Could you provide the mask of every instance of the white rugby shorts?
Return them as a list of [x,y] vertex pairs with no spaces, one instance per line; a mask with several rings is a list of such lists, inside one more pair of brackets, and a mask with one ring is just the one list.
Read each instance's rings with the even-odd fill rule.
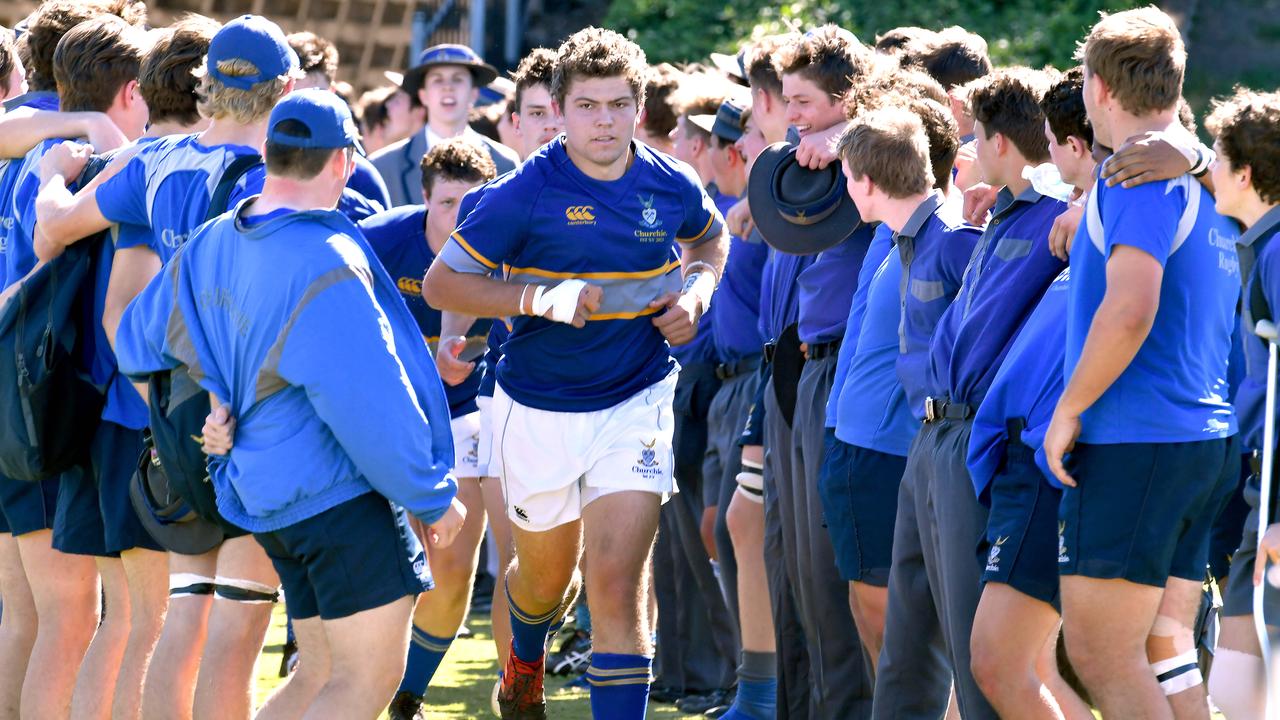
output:
[[677,372],[672,372],[664,379],[615,406],[592,412],[559,412],[536,409],[516,403],[498,385],[492,401],[493,447],[490,474],[501,478],[509,517],[515,526],[531,531],[544,531],[581,518],[583,508],[599,497],[622,491],[641,491],[657,494],[665,501],[673,491],[673,401]]
[[479,438],[477,446],[477,465],[483,477],[492,477],[497,474],[497,463],[491,463],[493,443],[492,402],[492,397],[486,396],[478,396],[476,400],[479,411]]

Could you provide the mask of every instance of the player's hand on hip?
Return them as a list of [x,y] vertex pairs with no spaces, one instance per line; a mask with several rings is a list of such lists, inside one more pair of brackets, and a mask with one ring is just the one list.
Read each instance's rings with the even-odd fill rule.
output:
[[475,362],[460,361],[459,357],[466,345],[466,338],[461,336],[455,336],[441,339],[438,345],[435,360],[438,373],[444,383],[450,386],[455,386],[465,381],[475,369]]
[[427,527],[428,539],[432,546],[441,549],[448,547],[455,539],[464,525],[467,513],[466,507],[455,496],[451,501],[450,506],[439,520]]
[[1059,408],[1055,412],[1045,436],[1043,446],[1048,467],[1065,487],[1077,487],[1076,481],[1070,476],[1065,468],[1064,457],[1073,450],[1081,429],[1081,422],[1079,416],[1069,414]]
[[93,153],[93,148],[87,144],[71,142],[66,142],[53,146],[44,154],[39,163],[39,173],[42,183],[55,174],[59,174],[69,182],[77,178],[80,174]]
[[702,313],[702,304],[698,297],[692,293],[683,293],[669,292],[652,301],[649,305],[653,309],[666,308],[652,319],[654,325],[664,336],[671,345],[683,345],[693,340],[696,334],[697,326]]
[[204,453],[211,455],[228,455],[232,449],[236,425],[236,420],[230,413],[229,409],[224,405],[213,409],[206,418],[202,431]]

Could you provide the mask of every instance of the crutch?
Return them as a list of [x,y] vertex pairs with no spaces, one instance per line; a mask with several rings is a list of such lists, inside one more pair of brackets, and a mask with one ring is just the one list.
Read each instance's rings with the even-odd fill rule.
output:
[[[1256,323],[1254,333],[1268,342],[1268,372],[1267,377],[1263,445],[1258,512],[1258,538],[1260,543],[1267,530],[1271,513],[1271,491],[1275,446],[1275,418],[1277,387],[1277,343],[1280,339],[1280,332],[1271,320],[1261,320]],[[1266,593],[1274,591],[1269,571],[1264,574],[1264,581],[1254,588],[1253,603],[1253,615],[1262,653],[1267,681],[1267,720],[1280,720],[1280,683],[1275,676],[1277,669],[1271,657],[1271,640],[1264,612]]]

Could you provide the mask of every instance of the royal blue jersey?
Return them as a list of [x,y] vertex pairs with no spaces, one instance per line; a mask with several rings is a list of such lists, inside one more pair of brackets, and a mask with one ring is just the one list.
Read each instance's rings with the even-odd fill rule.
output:
[[1263,438],[1268,361],[1268,343],[1254,333],[1254,325],[1258,319],[1269,319],[1276,323],[1276,311],[1280,306],[1280,244],[1274,241],[1280,233],[1280,206],[1273,208],[1242,234],[1239,240],[1239,257],[1245,285],[1242,306],[1243,316],[1239,324],[1237,335],[1242,352],[1245,377],[1241,379],[1235,393],[1234,401],[1243,447],[1247,449],[1262,450]]
[[461,222],[439,258],[457,272],[488,274],[502,266],[511,282],[550,285],[574,277],[603,287],[603,304],[583,329],[537,317],[516,317],[497,369],[497,381],[516,402],[539,409],[567,412],[594,411],[612,407],[665,378],[675,367],[667,342],[651,321],[658,311],[648,305],[662,294],[681,290],[681,272],[675,242],[691,247],[722,235],[723,220],[691,168],[638,142],[632,144],[633,161],[622,177],[612,182],[588,178],[567,156],[563,136],[545,145],[519,168],[486,186],[474,210]]
[[117,340],[120,369],[134,378],[184,365],[191,377],[225,403],[237,419],[236,442],[229,456],[211,458],[210,469],[220,512],[232,522],[252,532],[270,532],[292,525],[370,491],[378,492],[428,524],[442,517],[457,489],[450,470],[455,458],[446,399],[417,327],[386,272],[375,260],[360,231],[337,211],[284,211],[244,219],[244,204],[201,227],[123,313]]
[[899,331],[899,355],[896,362],[897,374],[904,389],[910,410],[917,420],[923,420],[925,400],[929,393],[929,357],[931,340],[939,321],[956,296],[962,283],[964,271],[981,231],[965,224],[955,211],[955,206],[945,202],[940,192],[934,191],[917,209],[893,238],[904,270],[900,284],[901,309]]
[[880,222],[874,226],[872,240],[861,263],[856,284],[856,288],[844,326],[844,335],[838,354],[836,372],[827,402],[825,428],[837,427],[839,399],[856,348],[862,322],[865,316],[871,280],[886,257],[893,248],[892,229]]
[[[96,199],[101,213],[111,222],[151,227],[150,247],[165,263],[186,240],[188,234],[206,220],[211,197],[226,170],[239,156],[259,154],[254,149],[236,145],[205,146],[200,143],[198,135],[174,135],[161,138],[135,155],[122,170],[97,188]],[[260,192],[265,176],[265,169],[259,165],[239,180],[228,201],[228,206],[234,206],[240,199]]]
[[983,498],[986,489],[1003,464],[1009,439],[1009,421],[1022,421],[1023,429],[1018,440],[1035,451],[1036,461],[1047,481],[1060,489],[1061,483],[1048,469],[1043,449],[1043,441],[1064,385],[1061,369],[1065,350],[1066,321],[1071,270],[1065,268],[1049,286],[1011,344],[974,419],[966,462],[978,497]]
[[719,358],[722,362],[730,363],[761,353],[764,340],[760,324],[761,288],[768,249],[757,232],[745,239],[731,235],[731,246],[722,277],[714,296],[710,311],[714,318],[712,333]]
[[[15,194],[19,178],[23,173],[26,157],[22,158],[0,159],[0,290],[22,279],[25,274],[15,276],[7,269],[29,263],[28,269],[35,264],[33,260],[9,257],[15,241],[14,234],[18,232],[14,211]],[[6,113],[21,107],[28,107],[38,110],[59,110],[58,96],[55,92],[39,91],[21,95],[4,103]]]
[[910,411],[896,368],[899,351],[899,331],[901,304],[902,263],[899,253],[892,248],[877,266],[868,283],[864,312],[855,337],[846,337],[845,344],[852,346],[847,373],[838,395],[832,398],[836,406],[835,436],[846,443],[893,455],[905,457],[920,424]]
[[1001,189],[995,209],[965,270],[964,280],[957,296],[940,321],[933,337],[930,353],[930,395],[945,397],[976,407],[980,404],[1010,342],[1047,287],[1066,265],[1050,252],[1047,240],[1054,219],[1067,208],[1061,201],[1042,195],[1029,187],[1015,198],[1007,189]]
[[11,198],[5,213],[12,219],[12,229],[9,233],[5,257],[6,277],[15,282],[26,276],[37,264],[34,248],[34,236],[36,224],[35,204],[40,185],[39,172],[39,162],[51,147],[71,141],[67,139],[48,139],[41,142],[26,154],[22,160],[15,178]]
[[765,279],[762,284],[762,315],[767,319],[766,336],[768,341],[776,342],[787,328],[799,321],[799,292],[798,279],[801,273],[815,261],[816,256],[803,256],[787,254],[771,248],[769,261],[765,270]]
[[813,345],[837,341],[845,336],[845,327],[863,261],[875,231],[872,225],[864,223],[849,238],[837,245],[817,254],[813,262],[797,277],[798,295],[798,332],[801,342]]
[[[433,355],[437,351],[441,328],[441,312],[427,304],[422,295],[423,278],[435,257],[427,241],[425,230],[426,208],[421,205],[406,205],[372,216],[358,224],[380,262],[390,275],[414,318]],[[483,360],[477,357],[475,369],[465,381],[457,385],[445,385],[451,416],[457,418],[477,411],[476,398],[483,371]],[[475,322],[466,334],[469,345],[486,343],[491,322],[486,318]]]
[[1237,227],[1215,211],[1213,198],[1190,174],[1165,182],[1155,182],[1129,188],[1098,183],[1088,199],[1085,222],[1080,224],[1071,252],[1072,279],[1064,369],[1068,381],[1080,357],[1095,313],[1105,295],[1107,262],[1115,245],[1130,245],[1154,257],[1164,268],[1158,308],[1151,330],[1127,368],[1083,415],[1080,441],[1093,444],[1186,442],[1231,436],[1238,429],[1228,397],[1227,367],[1235,312],[1241,291],[1236,250]]

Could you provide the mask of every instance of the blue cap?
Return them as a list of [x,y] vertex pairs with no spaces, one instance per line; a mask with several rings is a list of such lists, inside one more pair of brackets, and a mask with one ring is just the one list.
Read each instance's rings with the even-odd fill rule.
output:
[[[271,112],[268,125],[267,140],[272,143],[293,147],[319,149],[334,149],[354,147],[361,151],[358,130],[346,103],[333,92],[316,88],[294,91],[281,100]],[[281,132],[277,126],[285,120],[298,121],[307,128],[306,136]]]
[[402,88],[413,95],[420,88],[427,71],[432,67],[447,65],[461,66],[467,68],[473,76],[475,86],[480,87],[490,84],[498,75],[497,70],[483,61],[475,51],[466,45],[456,44],[439,44],[425,49],[420,53],[417,63],[405,73]]
[[[257,84],[294,72],[300,65],[296,54],[289,45],[283,32],[277,25],[264,17],[253,15],[244,15],[223,26],[211,41],[206,60],[206,70],[209,75],[229,87],[247,91]],[[245,76],[229,76],[219,72],[217,66],[219,62],[235,59],[246,60],[259,69],[257,74]]]

